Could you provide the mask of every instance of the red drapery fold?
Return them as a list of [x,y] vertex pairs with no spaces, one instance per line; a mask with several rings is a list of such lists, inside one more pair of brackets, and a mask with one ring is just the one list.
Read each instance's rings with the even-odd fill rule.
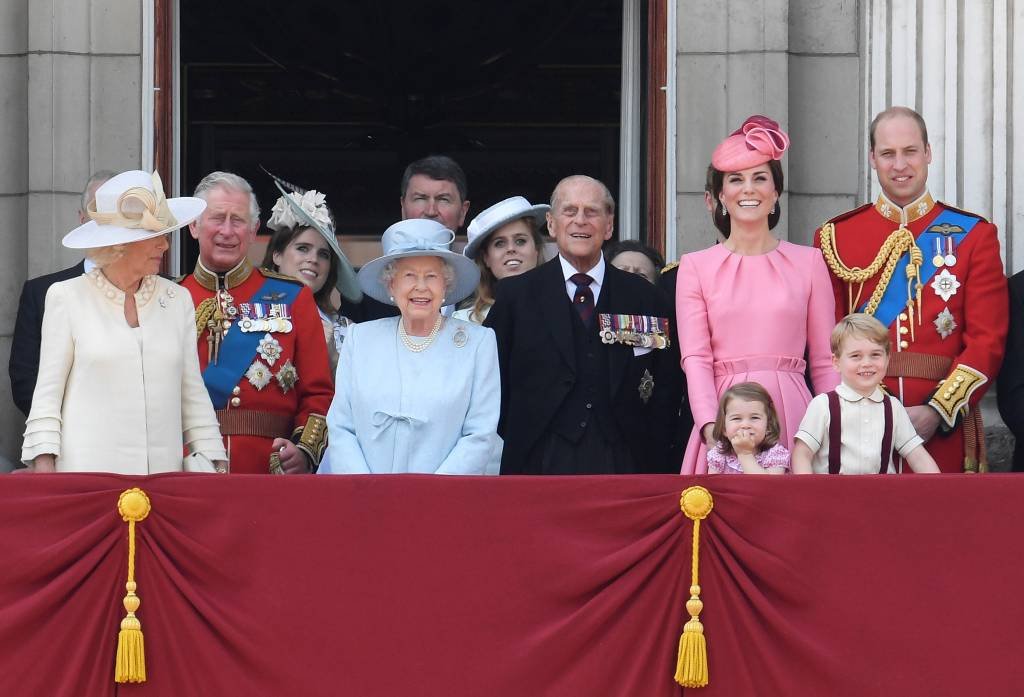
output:
[[[239,695],[478,696],[678,696],[672,676],[689,584],[691,523],[679,512],[679,493],[694,482],[710,489],[716,506],[701,528],[701,580],[711,685],[688,695],[725,696],[1016,695],[1024,673],[1019,661],[1024,565],[1017,550],[1024,527],[1024,478],[1010,475],[907,477],[638,477],[466,478],[419,476],[296,477],[165,475],[143,478],[100,475],[0,476],[0,656],[0,695]],[[147,491],[154,510],[137,528],[136,574],[146,648],[148,683],[114,686],[113,667],[126,571],[127,527],[115,512],[119,493],[135,485]]]

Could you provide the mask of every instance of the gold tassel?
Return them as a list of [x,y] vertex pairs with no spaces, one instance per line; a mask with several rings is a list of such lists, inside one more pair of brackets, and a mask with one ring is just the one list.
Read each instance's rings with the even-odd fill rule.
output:
[[713,508],[713,499],[709,491],[703,487],[695,486],[686,489],[681,495],[680,506],[685,515],[693,521],[692,556],[692,568],[690,592],[691,596],[685,605],[690,618],[685,624],[680,640],[675,680],[684,687],[690,688],[705,687],[709,682],[706,641],[703,625],[698,618],[704,607],[700,598],[699,571],[699,533],[701,520],[707,517]]
[[122,492],[119,498],[118,510],[123,520],[128,523],[128,576],[123,604],[127,613],[120,625],[115,668],[115,682],[120,683],[132,682],[137,683],[145,682],[146,678],[144,647],[144,639],[141,629],[141,623],[134,613],[138,610],[141,601],[136,594],[135,571],[135,523],[144,520],[151,510],[151,504],[146,493],[137,487]]

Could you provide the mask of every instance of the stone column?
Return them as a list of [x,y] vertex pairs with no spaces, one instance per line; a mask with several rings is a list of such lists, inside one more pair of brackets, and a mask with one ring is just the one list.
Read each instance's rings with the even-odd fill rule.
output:
[[[5,92],[0,104],[0,149],[5,155],[4,167],[0,168],[0,232],[6,253],[0,257],[0,290],[9,298],[0,314],[0,358],[3,362],[3,382],[8,381],[6,368],[18,297],[23,280],[74,264],[80,255],[59,245],[63,235],[77,224],[81,190],[90,173],[99,169],[123,170],[139,166],[141,154],[141,48],[143,0],[9,0],[0,5],[0,86]],[[8,399],[0,401],[0,455],[15,459],[20,451],[23,417]]]

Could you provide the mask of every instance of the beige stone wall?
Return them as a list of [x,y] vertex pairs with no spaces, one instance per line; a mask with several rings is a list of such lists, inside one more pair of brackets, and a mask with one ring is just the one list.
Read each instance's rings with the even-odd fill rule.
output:
[[6,369],[20,288],[26,278],[48,273],[76,262],[79,256],[61,247],[60,238],[77,223],[81,187],[92,171],[100,169],[125,169],[141,166],[141,66],[142,0],[4,0],[0,5],[0,153],[4,153],[4,166],[0,168],[0,239],[6,254],[0,256],[0,295],[5,299],[0,310],[0,360],[7,399],[0,400],[0,455],[13,459],[19,454],[23,417],[11,403]]
[[677,0],[677,247],[681,254],[711,245],[716,236],[703,203],[704,175],[715,145],[748,116],[760,112],[778,120],[790,134],[793,146],[783,162],[787,178],[778,235],[796,242],[809,242],[815,228],[825,219],[854,206],[863,194],[861,156],[864,126],[861,114],[860,17],[856,0],[766,0],[757,3],[740,0]]

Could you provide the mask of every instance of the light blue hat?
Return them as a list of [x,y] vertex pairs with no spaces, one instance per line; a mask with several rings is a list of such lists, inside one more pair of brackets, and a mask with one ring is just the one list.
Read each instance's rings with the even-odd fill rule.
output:
[[397,259],[412,257],[436,256],[449,263],[455,273],[454,289],[446,295],[446,304],[456,304],[473,293],[479,282],[479,271],[474,262],[462,255],[449,250],[456,235],[437,221],[426,219],[407,219],[391,225],[383,234],[381,241],[384,254],[362,266],[358,273],[359,286],[366,294],[383,303],[393,305],[388,288],[381,282],[381,273],[388,263]]

